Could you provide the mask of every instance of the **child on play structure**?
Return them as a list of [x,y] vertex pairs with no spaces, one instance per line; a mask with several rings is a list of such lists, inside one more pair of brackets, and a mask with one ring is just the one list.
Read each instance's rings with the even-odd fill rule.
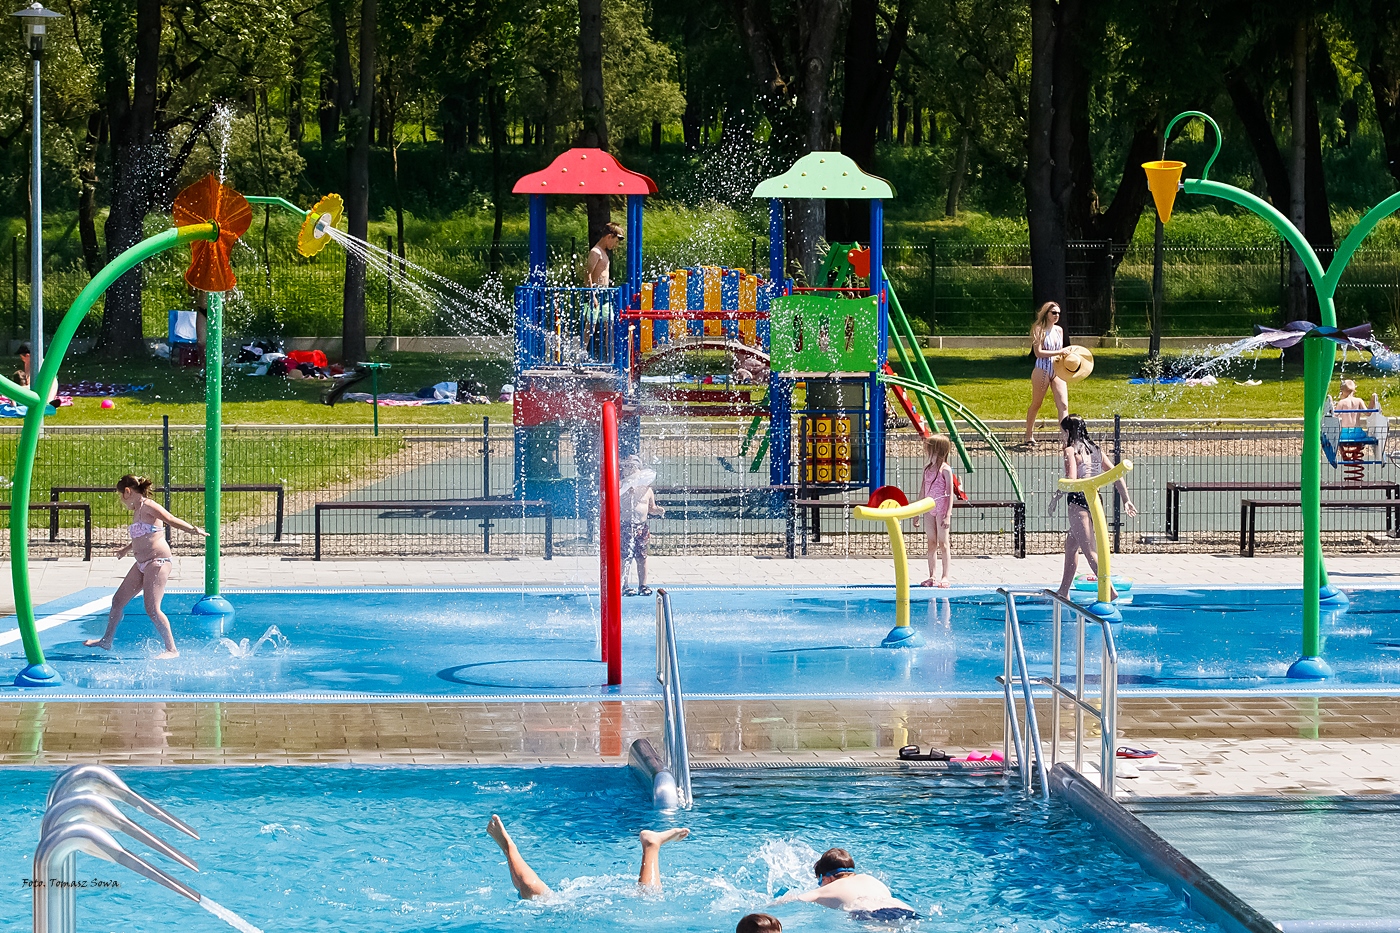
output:
[[[949,527],[955,484],[953,471],[948,462],[951,450],[951,441],[946,435],[934,434],[925,440],[924,447],[927,460],[923,473],[920,498],[934,498],[935,506],[927,515],[927,558],[929,575],[921,586],[946,588],[950,586],[950,556]],[[936,562],[941,556],[943,571],[941,578],[936,575]],[[919,528],[920,517],[916,516],[914,528]]]
[[[624,595],[651,595],[652,589],[646,584],[646,545],[649,538],[649,518],[664,516],[664,509],[657,504],[652,486],[656,476],[655,471],[643,469],[640,456],[630,454],[620,464],[620,483],[621,489],[620,508]],[[632,560],[636,562],[638,585],[636,589],[626,586],[627,566]]]

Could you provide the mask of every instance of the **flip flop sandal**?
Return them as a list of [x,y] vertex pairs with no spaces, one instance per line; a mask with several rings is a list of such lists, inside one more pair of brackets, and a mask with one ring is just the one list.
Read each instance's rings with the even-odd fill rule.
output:
[[642,585],[638,591],[639,595],[644,596],[648,596],[653,594],[653,590],[648,586]]
[[901,748],[898,753],[899,760],[908,761],[947,761],[951,758],[943,751],[931,747],[927,754],[922,754],[919,745],[909,745]]
[[1118,747],[1116,753],[1116,757],[1123,759],[1148,759],[1156,757],[1158,753],[1156,751],[1148,749],[1140,749],[1128,747]]
[[919,585],[922,587],[935,587],[939,584],[933,578],[929,578],[924,581]]
[[638,596],[638,591],[630,587],[622,589],[622,596]]

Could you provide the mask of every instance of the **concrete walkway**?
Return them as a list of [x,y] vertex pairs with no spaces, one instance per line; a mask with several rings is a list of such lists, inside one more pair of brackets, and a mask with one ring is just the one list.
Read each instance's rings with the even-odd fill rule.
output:
[[[480,560],[310,560],[263,556],[229,556],[222,561],[221,582],[226,589],[249,588],[544,585],[598,587],[596,558]],[[891,585],[894,575],[888,558],[791,560],[748,557],[650,557],[649,574],[651,584],[798,586]],[[1301,586],[1301,560],[1296,557],[1240,557],[1197,554],[1123,554],[1114,558],[1112,572],[1133,577],[1137,583],[1170,586]],[[988,587],[1010,583],[1022,588],[1058,585],[1063,561],[1059,555],[1033,555],[1021,560],[1003,556],[957,559],[953,565],[956,585]],[[99,555],[88,563],[72,557],[32,562],[30,574],[37,604],[91,586],[116,587],[132,562]],[[1400,586],[1400,562],[1384,555],[1328,559],[1329,571],[1340,586]],[[176,556],[171,589],[200,589],[203,585],[203,558]],[[0,581],[0,612],[14,612],[8,561]],[[911,574],[919,574],[923,563],[911,559]]]

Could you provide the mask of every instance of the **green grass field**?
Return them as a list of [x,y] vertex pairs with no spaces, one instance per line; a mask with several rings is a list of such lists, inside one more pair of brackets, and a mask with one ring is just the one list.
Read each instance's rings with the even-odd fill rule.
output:
[[[1243,418],[1302,417],[1302,364],[1282,361],[1276,351],[1263,354],[1257,363],[1249,360],[1239,363],[1213,387],[1129,385],[1127,381],[1135,375],[1145,355],[1142,350],[1096,349],[1094,373],[1085,381],[1070,385],[1070,410],[1086,417],[1165,418]],[[1030,400],[1030,372],[1032,365],[1024,350],[945,350],[926,353],[932,371],[940,386],[985,420],[1024,419]],[[1389,386],[1373,369],[1353,363],[1349,368],[1364,397],[1377,390],[1384,398]],[[1055,409],[1047,396],[1040,417],[1054,419]],[[1257,386],[1236,385],[1248,378],[1263,382]]]
[[[1070,387],[1071,409],[1088,417],[1169,418],[1243,418],[1298,417],[1301,413],[1302,367],[1271,352],[1237,364],[1215,387],[1129,386],[1144,356],[1142,350],[1102,349],[1095,351],[1096,366],[1092,377]],[[115,398],[115,409],[103,410],[97,398],[79,398],[50,419],[54,425],[114,425],[159,424],[164,414],[175,424],[201,424],[204,420],[204,382],[200,369],[177,369],[159,360],[112,362],[81,355],[65,365],[61,381],[93,380],[152,384],[143,393]],[[986,420],[1023,420],[1029,400],[1031,364],[1023,351],[1008,349],[927,351],[930,367],[941,386]],[[319,400],[329,383],[252,376],[231,372],[226,376],[224,421],[227,425],[368,424],[373,420],[371,405],[349,401],[328,407]],[[444,380],[479,380],[494,395],[510,377],[509,361],[476,357],[399,353],[382,357],[392,368],[381,373],[381,391],[408,392]],[[495,404],[379,408],[381,425],[473,423],[488,415],[497,424],[509,423],[510,406]],[[1352,362],[1348,372],[1358,379],[1363,397],[1377,390],[1384,398],[1393,386],[1372,369]],[[1236,385],[1251,377],[1263,383],[1257,386]],[[1053,418],[1053,408],[1047,399],[1042,415]],[[369,390],[366,382],[355,389]]]

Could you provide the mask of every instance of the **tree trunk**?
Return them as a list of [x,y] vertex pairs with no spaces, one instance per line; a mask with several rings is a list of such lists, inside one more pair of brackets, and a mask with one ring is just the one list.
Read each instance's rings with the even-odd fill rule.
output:
[[557,72],[550,70],[543,72],[543,77],[546,94],[544,116],[542,128],[542,142],[545,158],[552,158],[556,151],[557,121],[558,112],[556,102],[558,98],[560,77]]
[[492,274],[499,273],[501,266],[500,244],[502,235],[505,192],[502,159],[505,131],[504,119],[505,97],[504,89],[494,84],[488,90],[488,115],[489,131],[492,154],[492,179],[494,218],[491,248],[489,258],[489,267]]
[[[337,71],[342,73],[342,101],[350,100],[352,105],[344,108],[348,121],[346,136],[347,158],[346,212],[349,235],[366,241],[368,234],[369,163],[375,83],[376,27],[377,0],[362,0],[359,36],[359,78],[357,87],[351,85],[348,36],[343,0],[331,0],[332,22],[338,21],[340,32],[334,37],[337,53]],[[365,262],[352,251],[347,253],[343,301],[342,362],[351,363],[364,359],[366,354],[367,313],[365,299]]]
[[98,109],[89,115],[79,171],[80,186],[78,204],[78,221],[85,269],[90,277],[95,276],[103,264],[96,228],[97,155],[105,126],[105,115]]
[[307,51],[305,46],[299,43],[294,44],[290,78],[287,89],[287,135],[294,148],[300,150],[304,135],[304,121],[303,106],[305,73],[307,62]]
[[323,72],[319,86],[320,99],[317,114],[321,145],[327,147],[335,144],[340,135],[340,110],[338,102],[339,93],[334,80],[328,73]]
[[1057,206],[1053,188],[1054,162],[1052,139],[1056,114],[1054,107],[1054,73],[1057,32],[1056,0],[1031,0],[1031,70],[1028,109],[1026,192],[1029,238],[1032,269],[1032,302],[1036,307],[1047,301],[1064,302],[1066,283],[1065,258],[1065,218]]
[[662,125],[660,121],[653,120],[651,128],[651,151],[654,153],[660,153],[662,144]]
[[921,147],[924,141],[923,129],[924,119],[924,111],[921,103],[916,97],[912,103],[911,111],[912,121],[912,134],[911,145],[916,148]]
[[1268,196],[1273,205],[1282,211],[1287,210],[1290,202],[1290,183],[1287,169],[1267,114],[1258,96],[1244,78],[1235,73],[1228,77],[1226,85],[1237,115],[1245,130],[1261,169]]
[[841,151],[852,158],[865,170],[872,171],[876,139],[888,116],[890,87],[898,61],[907,41],[910,17],[910,0],[899,0],[884,52],[879,47],[877,27],[878,0],[851,0],[850,17],[845,46],[843,104],[841,116]]
[[[1290,177],[1290,219],[1300,231],[1306,229],[1307,93],[1308,26],[1306,19],[1300,17],[1295,26],[1292,61],[1293,66],[1291,100],[1292,169]],[[1302,320],[1308,317],[1308,276],[1300,258],[1295,251],[1290,251],[1289,294],[1289,320]]]
[[1369,59],[1366,63],[1366,76],[1371,89],[1377,120],[1385,148],[1387,168],[1395,181],[1400,182],[1400,72],[1391,68],[1383,52],[1382,42],[1378,40],[1372,44]]
[[945,207],[945,216],[952,218],[956,217],[958,212],[960,195],[963,183],[967,170],[973,128],[969,125],[964,127],[949,183]]
[[[129,80],[121,40],[127,24],[122,16],[105,17],[101,25],[106,105],[111,136],[111,203],[104,229],[109,262],[144,236],[144,218],[151,209],[157,182],[164,172],[167,154],[154,129],[162,22],[160,0],[136,0],[135,68]],[[106,355],[119,358],[144,351],[142,312],[142,271],[139,265],[118,279],[106,292],[99,344]]]
[[[580,83],[582,102],[582,130],[579,141],[579,146],[609,150],[608,140],[603,76],[602,29],[602,0],[578,0],[580,20],[579,48],[580,54]],[[601,239],[604,226],[611,221],[609,198],[602,195],[592,195],[585,198],[588,218],[588,241],[590,245]]]

